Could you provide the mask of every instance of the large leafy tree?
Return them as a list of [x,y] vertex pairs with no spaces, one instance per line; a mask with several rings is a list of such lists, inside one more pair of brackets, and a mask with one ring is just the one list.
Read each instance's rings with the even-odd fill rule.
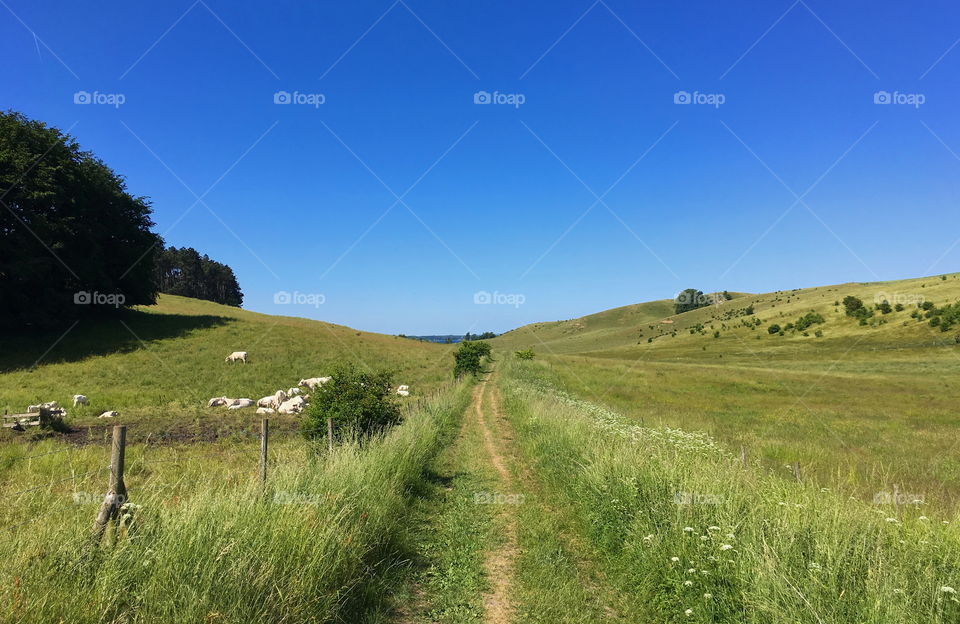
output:
[[[152,230],[151,209],[146,198],[129,195],[124,179],[91,153],[82,150],[73,138],[59,130],[11,111],[0,113],[0,328],[11,329],[53,326],[67,319],[110,314],[121,306],[155,303],[157,291],[154,268],[155,257],[163,242]],[[82,296],[75,302],[79,292],[113,295],[110,304],[86,303]]]

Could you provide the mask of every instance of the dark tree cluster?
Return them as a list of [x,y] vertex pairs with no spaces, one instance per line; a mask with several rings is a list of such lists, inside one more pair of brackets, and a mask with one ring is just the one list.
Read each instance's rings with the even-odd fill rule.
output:
[[160,292],[211,301],[222,304],[239,307],[243,301],[243,294],[233,271],[229,266],[210,259],[206,254],[202,255],[195,249],[186,247],[181,248],[171,247],[160,251],[156,263],[156,278]]
[[155,303],[157,289],[154,277],[154,259],[163,241],[152,230],[151,209],[147,199],[128,194],[124,179],[89,152],[82,151],[73,138],[41,122],[29,120],[19,112],[0,112],[0,305],[0,329],[53,327],[69,319],[110,314],[125,306]]
[[130,195],[124,179],[91,153],[81,149],[73,137],[14,111],[0,112],[0,330],[49,329],[80,319],[110,316],[129,306],[155,304],[158,292],[167,292],[240,306],[243,296],[232,270],[190,249],[164,249],[162,237],[153,232],[152,210],[147,198]]

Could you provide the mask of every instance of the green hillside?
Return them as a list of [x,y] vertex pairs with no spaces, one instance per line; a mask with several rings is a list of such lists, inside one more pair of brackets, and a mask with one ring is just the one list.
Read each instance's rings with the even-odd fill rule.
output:
[[[123,420],[165,416],[179,418],[209,414],[226,415],[226,411],[205,408],[208,398],[218,396],[259,398],[280,389],[295,386],[300,378],[323,376],[335,362],[352,361],[364,366],[394,370],[397,383],[410,384],[414,396],[427,394],[450,376],[450,346],[418,342],[303,318],[271,316],[204,301],[162,294],[157,305],[138,308],[115,319],[79,323],[65,333],[7,339],[0,355],[0,406],[8,413],[23,412],[28,404],[54,400],[66,405],[74,393],[88,395],[91,405],[69,410],[72,422],[83,422],[107,410],[118,410]],[[223,360],[231,351],[249,351],[249,364],[228,364]],[[229,416],[250,419],[253,410],[230,411]]]
[[[911,318],[919,302],[928,301],[939,307],[960,301],[960,273],[939,276],[884,282],[852,283],[758,294],[736,294],[732,300],[675,315],[672,300],[660,300],[626,306],[566,321],[532,324],[507,332],[493,342],[503,349],[530,348],[540,352],[558,354],[588,353],[594,356],[626,358],[693,358],[716,357],[719,353],[746,356],[761,350],[764,354],[789,356],[810,350],[848,349],[855,344],[857,350],[883,348],[911,348],[953,343],[960,326],[951,333],[931,328],[927,319]],[[885,314],[878,311],[863,325],[847,315],[841,302],[845,296],[859,297],[869,309],[879,300],[888,299],[893,306],[900,301],[903,309]],[[811,326],[805,331],[786,330],[783,335],[767,333],[771,325],[787,326],[810,312],[820,314],[826,321]]]

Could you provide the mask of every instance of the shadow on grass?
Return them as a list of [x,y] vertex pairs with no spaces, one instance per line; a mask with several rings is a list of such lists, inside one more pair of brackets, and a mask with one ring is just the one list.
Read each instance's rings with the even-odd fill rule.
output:
[[55,330],[13,333],[0,333],[0,373],[32,368],[41,364],[77,361],[93,356],[130,352],[144,348],[144,342],[181,337],[191,332],[223,326],[235,320],[231,318],[211,315],[156,314],[132,310],[123,310],[110,318],[98,319],[82,319],[71,329],[72,321]]

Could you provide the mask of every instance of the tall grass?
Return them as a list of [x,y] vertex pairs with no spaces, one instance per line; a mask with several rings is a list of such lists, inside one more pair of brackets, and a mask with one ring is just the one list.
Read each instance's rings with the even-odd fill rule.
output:
[[[128,534],[83,556],[96,505],[63,505],[70,492],[57,486],[26,495],[27,512],[41,513],[51,504],[56,511],[0,540],[0,613],[6,622],[313,622],[370,620],[383,611],[392,569],[407,560],[403,540],[411,490],[419,484],[426,466],[449,439],[469,397],[464,385],[434,399],[386,435],[362,446],[346,445],[318,456],[296,435],[273,444],[268,488],[263,492],[255,476],[256,444],[251,440],[240,453],[204,444],[177,451],[161,451],[144,458],[142,448],[132,447],[128,483],[131,500],[139,505]],[[11,458],[0,462],[6,478],[1,493],[11,494],[30,478],[63,474],[68,460],[75,467],[96,467],[105,463],[104,448],[49,455],[47,463],[27,469]],[[23,518],[23,509],[11,507],[1,514],[7,525]],[[207,456],[210,451],[225,452],[222,461]],[[105,477],[81,487],[96,487]]]
[[542,363],[505,362],[502,368],[505,410],[517,429],[516,441],[549,491],[568,506],[584,534],[605,560],[610,576],[652,622],[802,623],[960,622],[960,606],[953,588],[960,588],[960,517],[926,517],[921,506],[874,505],[850,498],[848,492],[825,490],[809,482],[798,482],[757,466],[742,467],[737,459],[706,435],[665,428],[644,428],[601,407],[572,397],[552,387],[552,372]]

